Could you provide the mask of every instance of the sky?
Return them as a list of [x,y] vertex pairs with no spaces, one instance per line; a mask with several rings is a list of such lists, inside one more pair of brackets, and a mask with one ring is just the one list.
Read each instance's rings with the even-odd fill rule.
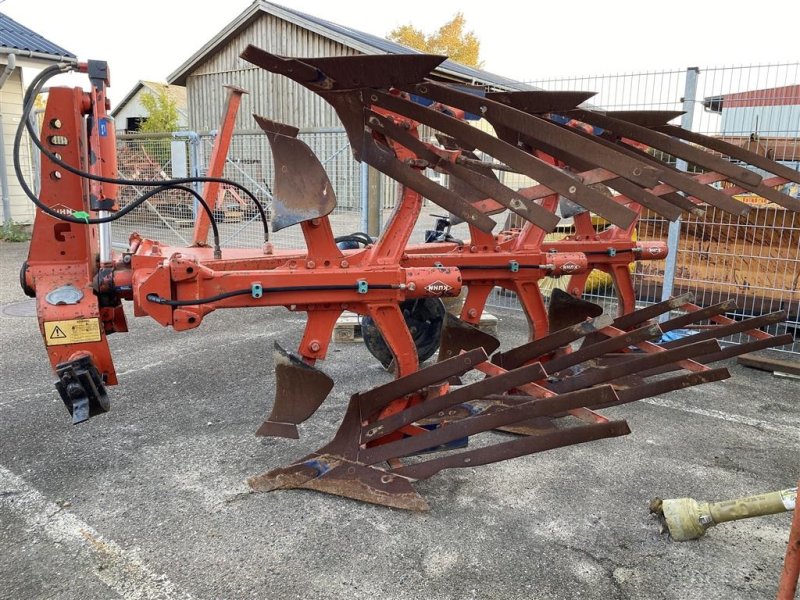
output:
[[[396,26],[408,23],[430,33],[460,10],[479,39],[486,71],[529,82],[548,78],[710,66],[747,65],[800,60],[796,25],[800,20],[800,1],[761,0],[757,2],[692,0],[648,1],[573,0],[562,5],[525,0],[459,1],[404,0],[400,2],[353,0],[280,0],[280,4],[363,31],[383,36]],[[139,79],[162,81],[249,5],[251,0],[106,0],[0,0],[0,11],[83,58],[105,59],[110,63],[112,77],[111,96],[120,100]]]

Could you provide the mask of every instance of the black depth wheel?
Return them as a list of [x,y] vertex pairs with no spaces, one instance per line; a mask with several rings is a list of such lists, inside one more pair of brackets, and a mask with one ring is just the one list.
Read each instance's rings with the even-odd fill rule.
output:
[[[439,298],[420,298],[405,301],[400,304],[400,309],[403,313],[406,323],[414,342],[420,364],[432,356],[439,347],[440,336],[445,314],[445,306]],[[384,367],[388,368],[394,358],[392,354],[374,322],[370,317],[362,317],[361,322],[361,328],[363,340],[369,352],[379,360]]]

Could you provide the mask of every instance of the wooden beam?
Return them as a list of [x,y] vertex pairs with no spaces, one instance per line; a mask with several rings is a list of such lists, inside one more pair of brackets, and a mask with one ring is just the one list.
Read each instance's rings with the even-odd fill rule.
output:
[[796,360],[784,360],[771,358],[754,354],[745,354],[738,357],[737,362],[748,367],[766,371],[784,373],[797,376],[800,376],[800,361]]

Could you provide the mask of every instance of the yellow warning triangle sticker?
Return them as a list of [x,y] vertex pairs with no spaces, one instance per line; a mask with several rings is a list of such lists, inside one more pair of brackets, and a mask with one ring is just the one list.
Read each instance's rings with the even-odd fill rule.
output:
[[50,336],[49,335],[50,339],[65,339],[67,336],[62,330],[59,326],[55,326]]

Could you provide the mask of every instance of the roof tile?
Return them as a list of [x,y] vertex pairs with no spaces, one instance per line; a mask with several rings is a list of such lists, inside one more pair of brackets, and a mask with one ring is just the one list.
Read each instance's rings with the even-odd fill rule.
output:
[[26,52],[33,52],[52,55],[54,57],[60,57],[77,58],[74,54],[51,42],[42,36],[31,30],[2,13],[0,13],[0,47],[9,48]]

